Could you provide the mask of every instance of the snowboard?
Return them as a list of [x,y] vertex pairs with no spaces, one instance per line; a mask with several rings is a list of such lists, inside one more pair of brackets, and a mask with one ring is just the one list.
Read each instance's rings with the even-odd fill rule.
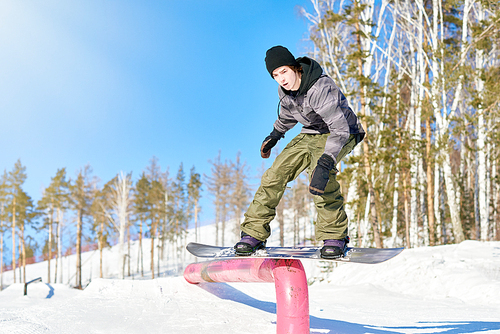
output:
[[386,248],[382,249],[374,248],[354,248],[348,247],[343,257],[332,259],[325,259],[321,257],[320,252],[321,247],[308,246],[302,247],[268,247],[258,250],[251,255],[247,256],[236,255],[233,247],[221,247],[191,242],[185,248],[196,257],[221,259],[238,258],[274,258],[279,259],[283,258],[288,259],[314,259],[327,261],[350,262],[356,263],[375,264],[383,262],[392,258],[401,253],[404,248]]

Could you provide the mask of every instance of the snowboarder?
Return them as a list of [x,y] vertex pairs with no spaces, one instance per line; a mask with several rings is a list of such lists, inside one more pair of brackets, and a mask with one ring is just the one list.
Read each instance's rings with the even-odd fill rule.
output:
[[310,181],[309,190],[314,196],[314,202],[318,213],[315,231],[316,240],[323,241],[321,256],[325,258],[337,258],[343,256],[348,242],[348,220],[344,208],[344,200],[341,194],[340,186],[336,179],[337,170],[336,165],[345,156],[364,138],[365,133],[355,114],[349,106],[346,98],[331,78],[323,73],[321,66],[313,59],[306,57],[295,58],[289,50],[282,46],[276,46],[267,50],[265,60],[267,69],[272,78],[277,81],[281,109],[272,131],[264,140],[261,147],[261,158],[269,158],[272,149],[287,131],[300,122],[303,126],[301,133],[294,138],[276,158],[272,165],[263,175],[258,189],[241,225],[241,239],[234,247],[236,255],[249,255],[258,249],[264,248],[271,231],[269,223],[274,219],[276,213],[275,209],[283,195],[287,184],[295,179],[307,168]]

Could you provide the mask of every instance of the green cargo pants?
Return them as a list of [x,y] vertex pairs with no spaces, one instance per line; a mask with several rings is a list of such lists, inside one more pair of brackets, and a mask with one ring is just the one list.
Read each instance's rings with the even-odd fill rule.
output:
[[[262,241],[266,240],[271,234],[270,223],[274,218],[276,213],[275,209],[282,197],[288,183],[294,180],[308,167],[309,180],[318,160],[323,153],[329,133],[313,135],[309,134],[298,134],[277,157],[272,165],[262,176],[261,184],[256,193],[253,200],[245,214],[245,218],[241,226],[242,232]],[[348,220],[344,208],[344,200],[341,194],[340,186],[336,179],[335,171],[331,171],[329,181],[322,196],[312,196],[318,213],[315,232],[317,240],[336,239],[341,239],[348,235]],[[344,157],[353,150],[357,143],[354,135],[350,135],[349,139],[342,149],[337,157],[337,164]]]

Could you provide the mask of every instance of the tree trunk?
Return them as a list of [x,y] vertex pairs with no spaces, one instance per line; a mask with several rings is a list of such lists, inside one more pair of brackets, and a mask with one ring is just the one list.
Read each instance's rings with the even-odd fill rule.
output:
[[[357,163],[353,171],[353,175],[352,180],[349,185],[346,198],[345,209],[346,213],[348,217],[349,225],[349,233],[352,239],[352,243],[356,246],[360,246],[361,244],[359,241],[360,232],[359,225],[359,220],[356,216],[356,209],[357,198],[359,197],[356,176],[358,172],[358,165]],[[359,149],[357,146],[355,150]],[[354,154],[358,155],[356,152]]]
[[55,231],[56,233],[56,238],[55,243],[56,241],[55,258],[55,262],[54,279],[54,283],[57,283],[58,270],[59,252],[59,242],[58,244],[59,238],[59,207],[57,210],[57,219]]
[[417,192],[417,175],[418,171],[417,166],[417,160],[418,158],[411,148],[410,153],[410,158],[411,162],[410,171],[410,226],[409,230],[410,236],[410,244],[414,247],[418,247],[418,212],[417,205],[418,207]]
[[[374,240],[377,248],[382,248],[382,241],[380,235],[378,226],[376,209],[374,197],[375,193],[373,186],[372,173],[372,169],[369,157],[369,150],[368,141],[370,137],[368,133],[368,125],[366,119],[368,115],[366,109],[367,104],[366,97],[366,86],[361,85],[360,95],[361,105],[361,114],[363,117],[361,122],[363,128],[367,133],[363,143],[363,160],[365,167],[366,180],[370,196],[370,220],[374,235]],[[363,70],[363,62],[361,58],[358,58],[358,74],[361,79],[364,75]],[[358,51],[362,52],[363,48],[360,34],[357,34]],[[360,26],[359,22],[356,22],[355,27],[357,31],[360,31]]]
[[101,219],[100,229],[99,244],[99,252],[100,256],[99,263],[99,273],[100,271],[99,277],[102,278],[103,278],[103,257],[104,237],[104,221],[105,220]]
[[57,235],[57,251],[58,257],[57,255],[58,260],[56,260],[60,263],[59,268],[59,283],[63,283],[63,279],[62,250],[62,234],[63,216],[63,212],[60,207],[59,209],[58,207],[58,214]]
[[435,245],[435,232],[434,207],[434,196],[433,173],[431,151],[431,124],[430,117],[427,117],[426,122],[426,156],[427,164],[426,168],[427,188],[427,211],[429,227],[429,237],[430,245],[433,246]]
[[[198,242],[198,235],[199,233],[198,228],[199,230],[198,223],[198,199],[195,199],[194,208],[194,212],[195,230],[195,242]],[[238,219],[239,221],[239,216]]]
[[81,255],[81,251],[82,231],[83,217],[83,213],[81,209],[78,210],[77,219],[77,229],[76,252],[76,274],[75,276],[76,280],[75,285],[76,283],[76,288],[81,289],[82,287],[82,276],[81,269],[82,271]]
[[22,273],[23,278],[22,283],[26,284],[26,250],[25,245],[24,230],[24,226],[23,223],[20,227],[20,239],[22,249],[21,250],[21,255],[22,261],[21,259],[23,271]]
[[158,223],[156,226],[156,230],[157,248],[158,248],[157,253],[157,271],[158,277],[160,274],[160,255],[161,251],[160,242],[160,230],[159,232],[160,221],[158,221]]
[[407,249],[411,248],[410,231],[410,226],[409,209],[408,196],[407,181],[407,177],[406,174],[403,178],[403,183],[404,199],[405,227],[405,231],[406,247]]
[[369,229],[370,220],[369,218],[370,212],[371,194],[372,193],[368,192],[367,199],[365,205],[365,209],[363,221],[362,236],[361,247],[368,247],[369,245],[368,239],[369,235],[368,231]]
[[443,164],[443,171],[445,183],[446,190],[448,198],[448,204],[450,211],[451,220],[453,228],[453,234],[455,239],[455,243],[459,243],[464,241],[464,236],[463,229],[461,223],[459,207],[459,199],[456,193],[456,188],[452,178],[452,174],[450,160],[450,156],[447,150],[445,148],[443,155],[444,155]]
[[[392,245],[389,246],[392,247],[396,247],[397,245],[397,236],[398,214],[399,192],[399,177],[400,175],[398,171],[396,171],[394,178],[393,204],[393,214],[391,227]],[[399,164],[399,158],[398,158],[395,165],[398,166],[395,168],[398,168]]]
[[[480,102],[477,108],[476,114],[478,118],[477,131],[477,164],[478,186],[479,222],[480,220],[480,240],[485,241],[489,240],[489,200],[487,192],[487,183],[489,182],[487,178],[488,170],[487,165],[486,142],[486,124],[483,104]],[[484,82],[481,77],[481,72],[485,67],[484,51],[480,49],[476,49],[475,65],[476,69],[474,79],[479,100],[483,102],[484,86]],[[485,14],[482,6],[478,1],[476,8],[477,20],[481,21],[485,19]]]
[[436,236],[436,244],[442,243],[441,238],[441,225],[443,224],[441,220],[440,205],[440,176],[441,174],[439,164],[435,162],[434,167],[434,188],[433,195],[434,211],[434,215],[436,219],[436,230],[435,228]]
[[48,258],[47,262],[48,266],[48,279],[47,277],[48,282],[46,283],[51,283],[51,278],[50,280],[51,274],[51,268],[52,248],[52,237],[53,231],[52,233],[53,225],[53,213],[52,208],[50,208],[49,225],[48,245]]
[[215,244],[216,246],[220,246],[219,243],[219,229],[220,211],[220,205],[217,205],[216,208],[216,212],[215,217],[216,215],[215,224]]
[[16,231],[15,233],[16,227],[16,199],[14,196],[13,200],[13,204],[12,225],[12,264],[13,278],[13,282],[16,283],[16,241],[15,243],[16,235]]
[[[500,210],[497,209],[496,212],[495,227],[494,231],[495,235],[494,236],[494,240],[499,241],[500,241]],[[500,208],[500,184],[496,183],[496,196],[495,198],[496,208]],[[498,174],[498,168],[497,161],[499,160],[495,160],[495,170]]]
[[127,240],[128,248],[127,257],[128,273],[129,278],[131,275],[130,254],[130,224],[127,229]]
[[144,275],[143,258],[143,257],[142,236],[143,238],[143,224],[141,220],[140,225],[139,244],[139,250],[140,254],[139,255],[140,263],[140,267],[141,277],[145,276]]
[[[3,265],[4,267],[3,261],[3,241],[4,237],[3,232],[3,220],[0,219],[0,254],[2,254],[2,256],[0,256],[0,291],[4,290],[3,289]],[[3,217],[4,212],[3,207],[2,205],[2,209],[0,213],[0,217],[2,217]]]
[[18,260],[19,277],[19,281],[21,284],[22,280],[22,243],[20,235],[20,230],[18,233],[18,257],[17,262]]
[[151,265],[150,267],[152,275],[152,279],[156,278],[155,277],[154,262],[154,246],[155,232],[156,226],[153,224],[152,224],[150,236],[151,240],[151,251],[150,249],[151,257]]

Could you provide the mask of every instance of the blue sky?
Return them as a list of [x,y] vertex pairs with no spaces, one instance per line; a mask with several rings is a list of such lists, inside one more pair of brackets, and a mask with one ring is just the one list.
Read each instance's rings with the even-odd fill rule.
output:
[[[28,178],[23,188],[36,202],[58,169],[66,166],[69,177],[73,177],[88,163],[103,184],[121,171],[132,172],[135,180],[155,155],[164,171],[168,167],[171,175],[175,175],[181,162],[187,174],[193,165],[200,174],[210,174],[209,160],[216,158],[220,149],[223,159],[235,159],[238,150],[254,176],[262,165],[259,151],[262,140],[269,134],[276,116],[277,86],[265,69],[264,58],[266,49],[278,44],[286,46],[297,56],[305,55],[309,46],[306,20],[298,14],[297,6],[310,6],[308,1],[219,0],[137,1],[69,1],[57,0],[27,1],[3,0],[0,7],[0,169],[10,171],[18,159],[27,167]],[[204,192],[202,221],[213,222],[211,202],[208,192]],[[284,139],[285,143],[294,136],[292,132]]]

